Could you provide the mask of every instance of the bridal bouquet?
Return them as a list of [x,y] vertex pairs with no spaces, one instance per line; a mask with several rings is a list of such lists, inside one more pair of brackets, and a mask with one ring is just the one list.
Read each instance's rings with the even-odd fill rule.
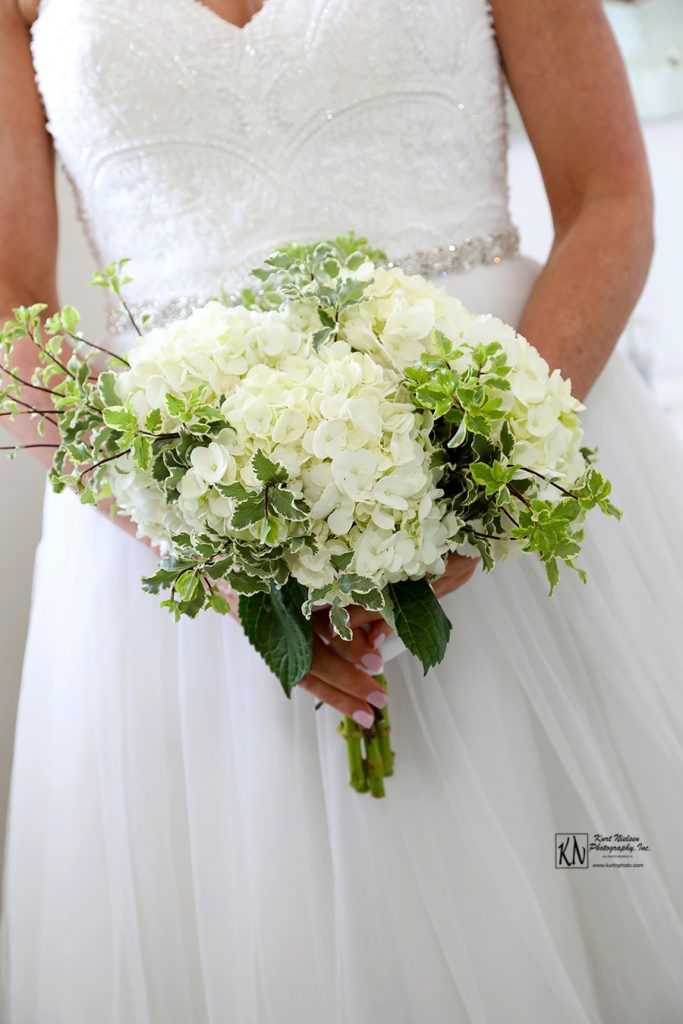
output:
[[[562,563],[576,570],[585,512],[596,507],[610,515],[620,515],[609,499],[610,485],[593,465],[594,453],[583,446],[578,402],[565,381],[516,330],[491,315],[472,315],[457,298],[424,277],[383,265],[385,254],[353,234],[316,244],[282,246],[251,271],[260,287],[243,289],[236,302],[223,295],[169,325],[144,331],[125,357],[109,354],[105,368],[96,368],[103,349],[84,340],[77,311],[68,305],[42,323],[43,304],[17,308],[0,336],[7,383],[0,395],[4,415],[36,415],[60,428],[50,475],[55,491],[75,487],[84,503],[114,502],[162,552],[158,570],[142,584],[179,618],[209,608],[227,614],[226,587],[239,594],[239,616],[246,634],[288,694],[312,669],[312,608],[326,604],[335,634],[350,640],[349,605],[379,611],[426,670],[443,659],[451,626],[428,582],[444,570],[449,553],[479,554],[487,571],[500,559],[526,551],[542,559],[552,593]],[[393,771],[386,706],[367,730],[346,717],[339,726],[347,741],[352,786],[383,796],[383,778]],[[29,337],[39,350],[39,364],[30,382],[22,381],[12,368],[12,350]],[[127,279],[123,260],[94,277],[121,300]],[[20,399],[25,384],[49,394],[53,410],[43,410]]]

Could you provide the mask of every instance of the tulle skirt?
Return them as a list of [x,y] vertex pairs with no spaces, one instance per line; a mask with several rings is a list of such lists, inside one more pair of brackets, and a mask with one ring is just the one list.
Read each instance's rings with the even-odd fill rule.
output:
[[[177,625],[137,583],[156,563],[151,551],[71,496],[47,493],[19,712],[9,820],[2,928],[3,995],[6,1024],[334,1024],[599,1024],[674,1024],[683,1018],[683,454],[642,381],[616,352],[589,397],[584,427],[625,515],[621,523],[592,515],[581,562],[591,577],[585,586],[567,571],[551,600],[541,567],[529,556],[482,573],[443,603],[455,626],[447,657],[427,678],[407,653],[387,665],[396,769],[382,801],[350,789],[338,713],[296,688],[290,702],[233,621],[209,614]],[[539,265],[521,258],[442,281],[476,310],[491,310],[516,323]],[[570,853],[597,836],[631,835],[648,848],[625,857],[591,850],[587,866]]]

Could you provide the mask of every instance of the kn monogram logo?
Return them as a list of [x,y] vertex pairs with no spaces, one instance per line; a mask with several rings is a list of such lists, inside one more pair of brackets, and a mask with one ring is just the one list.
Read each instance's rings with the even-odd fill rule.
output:
[[555,868],[589,868],[588,852],[589,846],[588,833],[555,833]]
[[639,836],[627,833],[602,834],[576,833],[555,833],[555,867],[559,869],[636,868],[643,868],[651,848]]

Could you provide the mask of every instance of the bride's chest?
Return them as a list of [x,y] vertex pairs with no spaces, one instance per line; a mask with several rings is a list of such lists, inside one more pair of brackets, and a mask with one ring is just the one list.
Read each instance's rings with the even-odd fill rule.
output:
[[320,122],[354,112],[355,119],[374,121],[381,103],[416,93],[449,92],[464,105],[472,100],[476,78],[495,58],[487,0],[265,0],[246,25],[239,27],[196,0],[69,0],[43,0],[31,36],[36,73],[53,135],[81,135],[84,145],[121,145],[198,133],[224,141],[269,136],[275,145],[283,137],[295,144],[296,135],[317,130]]

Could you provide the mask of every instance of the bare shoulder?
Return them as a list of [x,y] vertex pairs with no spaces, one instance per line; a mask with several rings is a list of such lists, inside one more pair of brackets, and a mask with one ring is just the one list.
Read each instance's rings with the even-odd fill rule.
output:
[[0,15],[7,19],[13,18],[21,22],[26,26],[30,26],[36,18],[40,0],[0,0]]
[[52,295],[55,291],[54,282],[57,221],[54,181],[54,155],[50,137],[46,129],[44,112],[35,78],[30,46],[29,25],[15,0],[0,0],[0,173],[3,186],[0,192],[0,300],[8,296]]
[[601,0],[572,0],[571,4],[563,0],[490,0],[496,34],[503,59],[509,74],[517,83],[523,74],[538,84],[540,76],[554,70],[557,74],[569,64],[577,65],[572,80],[585,73],[586,67],[601,56],[613,64],[617,49]]
[[572,206],[587,193],[647,193],[650,186],[647,165],[638,121],[624,64],[601,0],[490,0],[497,40],[505,73],[539,162],[553,210],[557,214]]

